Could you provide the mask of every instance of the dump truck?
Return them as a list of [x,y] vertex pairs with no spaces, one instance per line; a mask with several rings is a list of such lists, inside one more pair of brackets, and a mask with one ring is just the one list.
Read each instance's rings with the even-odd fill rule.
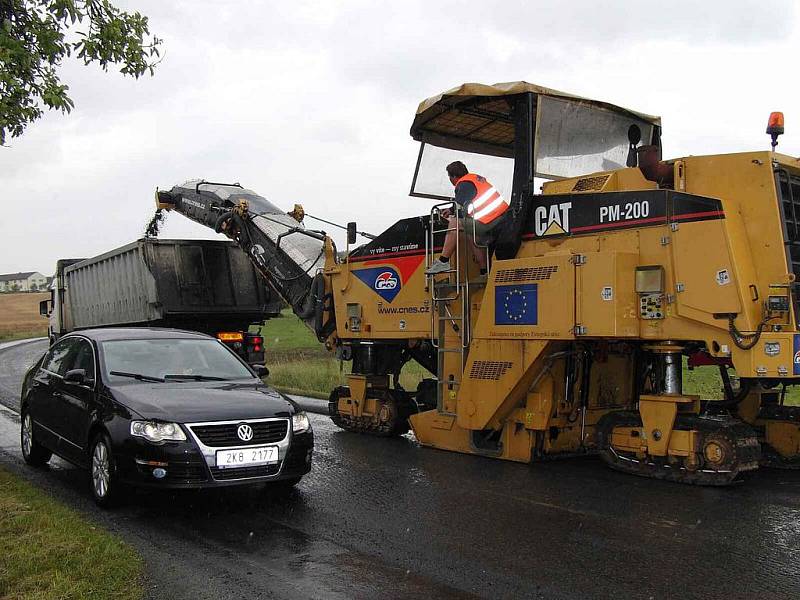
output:
[[[628,473],[689,484],[728,485],[761,466],[800,466],[800,408],[785,405],[787,387],[800,383],[800,342],[797,278],[800,273],[800,161],[774,151],[783,115],[770,120],[773,149],[663,160],[660,117],[524,82],[491,85],[465,84],[421,102],[414,118],[410,136],[420,144],[410,195],[434,201],[428,213],[401,220],[364,245],[356,245],[355,224],[348,224],[347,248],[341,253],[326,232],[304,227],[301,211],[285,212],[255,192],[238,186],[192,181],[156,193],[157,207],[180,213],[233,239],[267,281],[335,356],[351,363],[346,385],[330,391],[331,420],[345,430],[381,436],[403,435],[410,428],[423,446],[526,463],[556,457],[598,453],[610,467]],[[457,159],[488,179],[510,203],[482,250],[490,261],[488,273],[482,274],[466,232],[449,226],[443,215],[459,213],[444,167]],[[719,371],[720,394],[710,400],[683,391],[683,367]],[[438,257],[449,229],[457,230],[457,247],[447,272],[431,277],[424,272]],[[431,373],[413,391],[401,387],[399,373],[412,360]]]
[[93,258],[58,260],[50,299],[40,302],[40,314],[49,318],[48,336],[52,343],[65,334],[76,330],[99,327],[141,326],[178,328],[202,332],[217,337],[250,364],[263,364],[265,356],[263,336],[249,331],[249,327],[277,315],[283,303],[275,293],[271,292],[246,256],[231,241],[179,240],[143,238]]

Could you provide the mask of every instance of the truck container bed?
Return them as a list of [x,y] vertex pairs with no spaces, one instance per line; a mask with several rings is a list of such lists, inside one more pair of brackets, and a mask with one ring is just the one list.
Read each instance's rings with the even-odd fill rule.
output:
[[65,267],[63,273],[65,331],[106,326],[139,325],[178,327],[212,333],[220,329],[246,329],[250,323],[259,322],[279,312],[280,305],[276,298],[272,298],[247,257],[229,241],[149,239],[145,238],[92,258]]

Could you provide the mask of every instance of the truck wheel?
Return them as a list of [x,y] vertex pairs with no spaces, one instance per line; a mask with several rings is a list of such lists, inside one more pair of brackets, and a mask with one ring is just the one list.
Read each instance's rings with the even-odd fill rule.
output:
[[90,450],[90,471],[91,475],[90,482],[94,500],[101,508],[110,508],[118,503],[120,488],[116,471],[116,465],[111,448],[110,440],[106,434],[99,434],[93,439]]
[[37,442],[34,437],[31,417],[27,412],[23,412],[21,423],[21,446],[23,457],[26,463],[30,465],[40,467],[45,465],[51,458],[52,452],[48,450]]

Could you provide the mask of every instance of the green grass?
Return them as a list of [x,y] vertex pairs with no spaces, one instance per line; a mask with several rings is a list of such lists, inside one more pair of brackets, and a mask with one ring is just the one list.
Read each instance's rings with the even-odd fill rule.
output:
[[[285,309],[279,317],[267,321],[259,330],[264,337],[266,363],[271,373],[266,382],[284,392],[326,398],[335,387],[346,384],[346,375],[350,372],[351,362],[341,364],[318,342],[313,334],[289,309]],[[401,385],[408,390],[415,390],[419,381],[424,377],[431,377],[424,369],[415,363],[408,363],[404,368],[401,375]]]
[[313,333],[289,309],[284,309],[279,317],[268,320],[260,329],[260,333],[264,336],[265,350],[269,353],[301,349],[316,350],[324,352],[322,345],[317,340]]
[[268,361],[268,366],[270,373],[267,382],[271,385],[284,391],[291,390],[303,395],[309,395],[305,392],[315,392],[326,397],[335,387],[344,384],[344,373],[339,373],[339,362],[331,358],[309,358],[301,361]]
[[[685,394],[698,395],[703,399],[723,399],[722,382],[718,368],[709,366],[696,368],[690,371],[685,365],[685,360],[684,358],[683,381],[683,391]],[[785,405],[800,406],[800,388],[797,386],[791,386],[786,389]],[[780,387],[775,389],[780,392]]]
[[[267,362],[270,374],[266,382],[286,393],[291,393],[326,398],[335,387],[346,384],[346,375],[350,372],[351,362],[345,362],[341,364],[342,369],[340,372],[340,362],[334,358],[324,357],[308,357],[299,360],[285,357],[281,360]],[[400,380],[401,385],[408,390],[415,391],[418,383],[423,377],[431,377],[431,375],[416,363],[407,363],[403,369]]]
[[686,367],[684,358],[683,379],[683,391],[685,394],[698,395],[703,399],[721,399],[723,394],[722,381],[717,367],[701,367],[690,370]]
[[0,331],[0,343],[5,342],[23,339],[42,337],[47,335],[47,328],[40,328],[35,330],[13,331]]
[[0,598],[5,600],[120,599],[138,599],[144,595],[141,584],[142,562],[135,550],[114,536],[94,525],[74,511],[64,506],[30,484],[0,468]]

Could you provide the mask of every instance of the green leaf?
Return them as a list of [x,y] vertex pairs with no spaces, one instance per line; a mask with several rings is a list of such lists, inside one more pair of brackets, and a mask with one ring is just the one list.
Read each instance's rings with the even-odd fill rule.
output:
[[[153,75],[161,55],[162,39],[150,34],[148,19],[138,12],[128,13],[116,7],[108,0],[0,0],[1,23],[0,28],[0,145],[4,145],[8,139],[21,135],[27,126],[42,116],[44,108],[69,113],[75,105],[68,95],[68,86],[62,83],[57,72],[64,58],[69,58],[75,51],[75,57],[85,64],[96,63],[105,71],[109,65],[117,65],[122,74],[138,78],[146,73]],[[79,41],[66,42],[65,31],[77,23],[79,28],[71,32]]]

